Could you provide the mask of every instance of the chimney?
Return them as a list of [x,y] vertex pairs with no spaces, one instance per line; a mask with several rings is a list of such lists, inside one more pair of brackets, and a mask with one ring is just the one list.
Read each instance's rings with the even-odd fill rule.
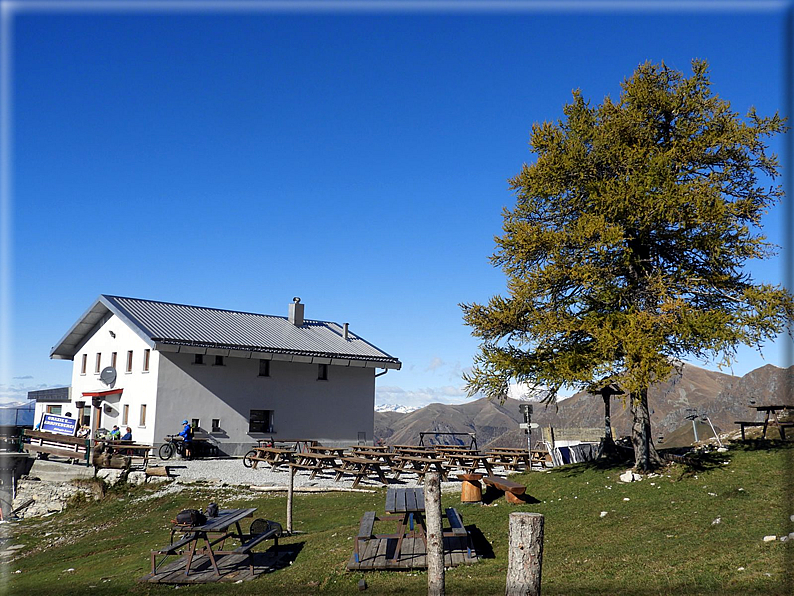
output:
[[289,322],[293,324],[298,327],[303,325],[304,321],[304,304],[300,303],[300,297],[293,297],[293,303],[289,305],[289,314],[288,318]]
[[349,338],[349,323],[344,323],[343,326],[343,339],[348,340]]

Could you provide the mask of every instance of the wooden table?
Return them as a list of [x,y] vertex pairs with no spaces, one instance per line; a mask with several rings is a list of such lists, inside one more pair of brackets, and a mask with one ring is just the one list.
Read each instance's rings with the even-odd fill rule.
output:
[[339,481],[344,474],[353,475],[355,478],[351,488],[355,488],[363,478],[369,477],[370,473],[374,474],[377,479],[384,484],[388,484],[389,482],[380,466],[380,461],[375,459],[360,457],[342,457],[342,466],[335,468],[337,473],[335,477],[335,481]]
[[318,440],[298,439],[275,439],[272,437],[262,439],[258,439],[258,447],[276,447],[277,444],[286,445],[295,445],[291,449],[295,452],[303,452],[307,451],[309,447],[318,445]]
[[766,438],[767,429],[770,427],[777,427],[782,441],[785,440],[785,428],[794,428],[794,421],[781,421],[778,416],[778,412],[786,410],[794,410],[794,406],[790,405],[763,405],[761,406],[749,406],[758,412],[765,414],[764,420],[755,422],[744,422],[740,421],[736,423],[741,425],[742,440],[745,440],[745,426],[763,426],[762,438]]
[[390,447],[385,445],[351,445],[350,448],[353,451],[371,451],[388,452],[390,449]]
[[311,454],[315,454],[334,455],[337,457],[343,457],[346,449],[343,447],[329,447],[317,445],[309,445],[303,453]]
[[359,457],[364,457],[368,459],[373,459],[381,462],[388,467],[393,467],[393,454],[384,451],[374,450],[365,450],[361,449],[356,451],[354,456]]
[[402,543],[405,536],[407,527],[411,537],[415,536],[417,529],[426,547],[427,543],[426,534],[426,527],[424,518],[425,506],[423,488],[390,488],[387,491],[385,511],[389,513],[398,514],[400,523],[396,533],[397,543],[393,557],[394,562],[399,559]]
[[[236,554],[232,551],[223,551],[223,544],[228,539],[233,538],[243,542],[245,538],[240,526],[240,521],[245,518],[252,517],[257,508],[249,508],[245,509],[234,509],[220,510],[217,517],[210,518],[202,525],[194,526],[187,524],[173,524],[171,530],[171,544],[170,548],[152,551],[151,556],[152,573],[156,573],[156,554],[176,554],[176,547],[187,546],[188,551],[185,569],[185,575],[189,574],[192,561],[196,553],[199,542],[203,541],[204,545],[197,551],[201,554],[207,554],[217,575],[220,575],[217,564],[216,555]],[[176,533],[184,533],[185,537],[176,543],[172,540]],[[219,550],[213,550],[213,546],[220,544]]]
[[529,454],[526,450],[502,448],[495,448],[486,452],[492,465],[500,465],[506,470],[519,470],[519,467],[523,465],[528,471],[531,467],[531,463]]
[[393,458],[396,464],[392,469],[395,474],[393,479],[397,480],[402,472],[416,473],[421,480],[432,466],[438,472],[441,479],[446,481],[447,477],[446,471],[443,467],[444,460],[439,458],[404,455],[398,455]]
[[131,441],[119,441],[107,441],[106,444],[112,448],[114,453],[144,458],[143,459],[144,465],[148,464],[149,454],[153,447],[152,445],[139,444]]
[[291,470],[300,469],[311,471],[309,480],[313,480],[317,474],[326,470],[331,471],[336,471],[341,465],[338,460],[342,459],[333,453],[329,454],[319,453],[301,453],[297,463],[289,463]]
[[294,463],[294,456],[296,452],[290,449],[285,449],[273,447],[255,447],[251,450],[257,453],[249,458],[252,463],[251,467],[255,469],[260,460],[270,464],[272,470],[283,464],[287,464]]
[[487,455],[483,455],[475,453],[463,453],[452,452],[444,454],[447,460],[446,465],[449,468],[457,468],[462,470],[468,474],[475,474],[477,469],[481,467],[485,469],[488,475],[493,475],[492,467]]

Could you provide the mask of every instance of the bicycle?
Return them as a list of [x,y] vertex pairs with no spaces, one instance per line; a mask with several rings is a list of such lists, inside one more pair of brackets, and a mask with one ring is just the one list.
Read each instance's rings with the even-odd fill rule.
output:
[[185,451],[185,444],[183,440],[175,439],[180,435],[167,435],[165,439],[166,442],[159,447],[158,454],[161,460],[165,460],[170,459],[173,455],[178,453],[180,456],[184,457]]

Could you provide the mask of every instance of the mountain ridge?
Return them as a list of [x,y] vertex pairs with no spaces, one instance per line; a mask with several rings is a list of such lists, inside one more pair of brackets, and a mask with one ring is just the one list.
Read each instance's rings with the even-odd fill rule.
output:
[[[674,432],[691,422],[686,419],[687,408],[693,408],[702,416],[706,414],[716,428],[733,429],[735,420],[746,420],[757,415],[750,406],[774,403],[794,403],[794,366],[785,369],[769,364],[754,370],[741,377],[684,364],[680,372],[667,381],[650,387],[648,399],[654,439]],[[501,403],[482,398],[461,404],[451,405],[434,403],[408,413],[375,412],[375,438],[390,444],[416,444],[421,433],[476,433],[478,446],[482,449],[491,446],[526,446],[526,435],[517,426],[524,420],[518,406],[524,402],[510,398]],[[533,402],[532,422],[556,428],[604,428],[604,406],[602,396],[580,392],[556,404],[546,406]],[[611,400],[611,423],[615,436],[630,435],[631,415],[625,399],[618,396]],[[433,440],[437,443],[467,442],[466,436],[441,435]]]

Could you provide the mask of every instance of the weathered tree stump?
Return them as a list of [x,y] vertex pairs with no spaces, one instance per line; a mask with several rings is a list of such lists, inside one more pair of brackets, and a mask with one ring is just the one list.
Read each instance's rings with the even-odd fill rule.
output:
[[506,596],[541,596],[541,577],[543,546],[544,516],[541,514],[516,512],[509,515],[509,541],[508,564],[506,583]]

